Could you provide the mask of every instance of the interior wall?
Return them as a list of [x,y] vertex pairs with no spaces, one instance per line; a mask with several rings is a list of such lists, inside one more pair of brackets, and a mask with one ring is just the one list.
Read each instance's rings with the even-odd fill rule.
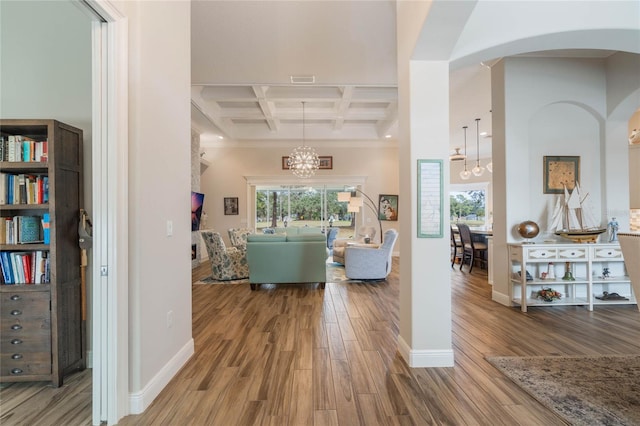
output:
[[[70,2],[33,1],[23,2],[10,2],[2,1],[0,7],[0,118],[12,118],[55,119],[83,130],[84,208],[92,217],[92,165],[91,32],[91,21],[81,10]],[[92,346],[90,302],[87,306],[87,349],[90,354]],[[92,273],[86,273],[88,300],[92,299]],[[88,272],[93,268],[92,251],[88,250]],[[92,359],[90,355],[86,358],[90,367]]]
[[[503,81],[494,80],[494,95],[504,92],[504,106],[494,98],[494,163],[500,163],[498,154],[504,155],[506,169],[503,195],[500,188],[495,187],[494,212],[501,209],[500,218],[505,217],[504,221],[494,220],[494,230],[499,223],[505,238],[494,237],[495,251],[498,257],[493,261],[497,271],[506,270],[506,242],[517,242],[522,240],[515,231],[516,225],[524,220],[535,220],[542,229],[536,241],[550,240],[565,242],[547,229],[551,212],[558,195],[543,194],[543,156],[580,156],[580,182],[582,189],[588,191],[593,207],[592,213],[602,226],[606,227],[611,212],[624,211],[628,202],[628,173],[624,174],[624,166],[608,165],[606,159],[621,155],[627,148],[625,141],[610,137],[607,131],[607,62],[603,59],[506,58],[496,69],[497,74],[504,72]],[[496,275],[493,290],[508,295],[508,280],[501,274]],[[618,219],[622,227],[628,226],[628,213]],[[502,116],[504,136],[496,125]],[[617,188],[615,196],[606,188]],[[630,87],[626,88],[620,89],[630,93]]]
[[117,6],[128,19],[129,31],[129,187],[129,260],[130,386],[132,413],[143,411],[193,353],[190,268],[191,230],[190,209],[191,174],[190,92],[190,2],[118,2]]
[[[205,194],[204,209],[208,218],[208,227],[221,233],[227,245],[229,243],[226,229],[234,227],[253,227],[253,219],[250,215],[250,203],[246,177],[267,177],[276,182],[278,177],[290,182],[292,175],[291,171],[282,169],[282,157],[289,154],[293,146],[288,147],[252,148],[230,147],[203,147],[207,159],[211,164],[201,176],[201,190]],[[333,157],[333,170],[319,170],[312,179],[343,177],[356,176],[365,176],[366,180],[362,190],[376,202],[379,194],[399,194],[397,149],[393,143],[364,148],[325,148],[317,153],[322,156],[329,155]],[[224,197],[239,197],[239,215],[224,215]],[[367,225],[378,226],[375,216],[364,207],[365,221]],[[398,221],[383,221],[383,231],[390,228],[398,228]],[[403,219],[403,211],[398,211],[399,220]],[[298,179],[297,184],[304,184],[304,180]],[[397,243],[395,251],[400,247]]]

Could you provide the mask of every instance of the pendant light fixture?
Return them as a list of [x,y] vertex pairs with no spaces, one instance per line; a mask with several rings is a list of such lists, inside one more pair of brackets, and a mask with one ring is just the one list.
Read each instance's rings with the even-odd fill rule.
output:
[[477,157],[476,166],[472,169],[472,173],[476,176],[480,176],[484,173],[484,168],[480,166],[479,157],[479,124],[480,118],[476,118],[475,121],[476,121],[477,135]]
[[465,151],[464,156],[464,170],[460,172],[460,176],[463,180],[467,180],[471,177],[471,173],[467,168],[467,130],[468,126],[463,126],[464,132],[464,147]]
[[319,168],[319,164],[320,164],[318,155],[314,149],[305,145],[305,102],[302,102],[303,115],[302,126],[302,131],[303,135],[302,140],[302,145],[294,149],[289,156],[289,167],[294,175],[300,178],[308,178],[314,175]]

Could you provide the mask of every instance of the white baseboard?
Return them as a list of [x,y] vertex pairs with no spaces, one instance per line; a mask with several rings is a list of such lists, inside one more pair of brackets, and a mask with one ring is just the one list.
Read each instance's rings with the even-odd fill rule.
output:
[[85,355],[87,357],[85,358],[86,364],[86,368],[90,369],[93,368],[93,354],[92,350],[88,350]]
[[492,293],[492,300],[502,305],[507,306],[511,306],[511,301],[508,295],[506,294],[500,293],[493,290]]
[[194,353],[194,342],[192,338],[149,382],[141,391],[129,394],[129,414],[139,414],[145,411],[147,408],[175,375],[184,365]]
[[440,350],[412,350],[400,335],[398,341],[398,350],[407,363],[412,368],[446,367],[454,367],[454,353],[452,349]]

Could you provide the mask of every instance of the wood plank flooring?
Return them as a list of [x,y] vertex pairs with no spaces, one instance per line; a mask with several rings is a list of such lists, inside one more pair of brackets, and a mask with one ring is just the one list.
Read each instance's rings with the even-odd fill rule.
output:
[[[471,275],[456,268],[452,273],[453,340],[455,368],[409,369],[397,352],[399,275],[398,259],[394,259],[393,271],[386,282],[364,284],[328,283],[324,292],[313,285],[266,285],[254,293],[245,285],[193,285],[193,332],[196,353],[143,414],[124,418],[119,425],[538,425],[561,425],[565,423],[500,374],[484,358],[493,355],[575,355],[640,353],[640,313],[635,306],[598,307],[593,313],[581,307],[530,308],[527,313],[492,302],[485,272],[476,267]],[[5,384],[0,391],[1,425],[90,425],[90,373],[84,372],[68,378],[63,388],[55,389],[39,384]],[[193,271],[193,282],[209,273],[206,264]]]

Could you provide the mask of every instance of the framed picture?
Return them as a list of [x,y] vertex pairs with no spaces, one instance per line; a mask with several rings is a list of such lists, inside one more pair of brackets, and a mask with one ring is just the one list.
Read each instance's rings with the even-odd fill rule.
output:
[[573,190],[577,181],[580,179],[580,156],[544,156],[543,165],[543,193],[548,194],[563,194],[565,186],[569,190]]
[[332,156],[319,156],[319,162],[320,160],[319,169],[333,169],[333,167]]
[[283,170],[287,170],[290,169],[289,160],[289,156],[282,156],[282,168]]
[[398,221],[398,195],[379,194],[379,219],[387,221]]
[[[333,169],[333,165],[332,156],[319,156],[319,169]],[[283,170],[287,170],[290,169],[289,156],[282,156],[282,165],[281,165]]]
[[443,238],[443,233],[444,204],[443,201],[443,160],[431,159],[418,160],[417,180],[418,178],[418,238]]
[[238,197],[225,197],[224,200],[224,214],[227,215],[238,215],[239,213],[238,202]]

